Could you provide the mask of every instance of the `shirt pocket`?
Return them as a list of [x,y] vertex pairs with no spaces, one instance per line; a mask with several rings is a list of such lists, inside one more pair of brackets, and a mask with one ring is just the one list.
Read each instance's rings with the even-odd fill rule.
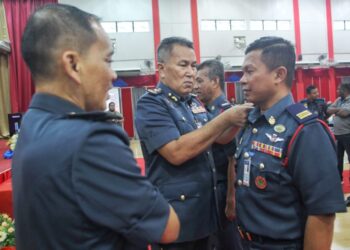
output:
[[197,182],[179,182],[175,183],[169,183],[161,185],[159,189],[165,198],[173,207],[179,216],[183,220],[191,220],[191,216],[198,213],[198,209],[200,206],[201,200],[201,196],[200,191],[201,185]]

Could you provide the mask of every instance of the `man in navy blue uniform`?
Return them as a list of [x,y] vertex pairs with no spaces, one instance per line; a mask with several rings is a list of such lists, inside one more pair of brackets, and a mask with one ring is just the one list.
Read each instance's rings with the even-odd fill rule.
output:
[[121,128],[108,121],[118,117],[110,113],[98,112],[105,110],[107,92],[116,76],[110,65],[113,51],[109,38],[102,28],[97,17],[71,6],[58,4],[51,4],[36,10],[29,19],[22,40],[22,55],[34,77],[36,90],[28,110],[23,119],[21,129],[14,156],[12,169],[13,181],[13,194],[16,223],[16,248],[20,250],[41,249],[146,249],[149,242],[172,242],[177,238],[179,231],[179,221],[175,212],[159,192],[146,178],[141,175],[129,146],[128,138]]
[[255,108],[250,113],[248,117],[248,124],[239,137],[235,155],[237,159],[237,176],[236,199],[237,219],[244,249],[315,249],[319,250],[331,248],[335,212],[346,212],[340,181],[337,170],[337,161],[334,143],[326,125],[323,126],[316,116],[300,104],[293,104],[293,99],[290,92],[295,68],[295,54],[294,49],[290,42],[278,37],[263,37],[250,44],[246,50],[241,81],[242,87],[246,100],[255,104]]
[[[225,145],[214,143],[212,149],[217,175],[217,181],[220,227],[219,231],[217,233],[214,241],[216,245],[216,249],[229,250],[241,249],[239,237],[235,220],[235,189],[234,185],[235,181],[235,158],[233,157],[236,148],[235,141],[233,141]],[[224,93],[225,84],[224,79],[224,66],[219,60],[207,60],[198,65],[197,68],[196,83],[194,88],[199,100],[204,104],[209,115],[210,120],[214,118],[224,111],[232,106],[227,100]]]
[[306,88],[307,98],[300,101],[301,105],[302,104],[313,113],[320,119],[324,121],[326,121],[327,117],[328,117],[327,112],[327,105],[324,98],[319,98],[319,92],[316,86],[312,85],[310,85]]
[[232,126],[244,126],[249,106],[237,106],[226,111],[210,122],[206,110],[192,94],[196,69],[196,60],[192,42],[186,39],[177,37],[163,39],[158,49],[158,65],[160,81],[157,88],[146,93],[138,102],[135,122],[140,139],[146,166],[147,175],[153,184],[157,186],[165,197],[171,203],[178,215],[181,223],[180,235],[176,243],[158,246],[153,246],[153,249],[183,249],[190,250],[195,249],[202,250],[209,249],[209,235],[216,231],[218,222],[217,218],[216,181],[215,168],[210,147],[214,142],[229,143],[238,129]]

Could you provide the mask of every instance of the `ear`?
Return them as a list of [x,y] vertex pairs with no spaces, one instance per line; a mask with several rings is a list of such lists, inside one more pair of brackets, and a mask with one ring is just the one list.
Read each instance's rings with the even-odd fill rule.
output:
[[159,63],[158,61],[158,66],[159,78],[162,79],[165,77],[165,73],[164,70],[165,72],[165,67],[164,63]]
[[62,55],[62,62],[64,70],[65,73],[76,82],[79,84],[81,83],[80,70],[80,60],[81,58],[78,52],[74,51],[65,51]]
[[287,71],[286,67],[282,66],[281,66],[275,69],[275,79],[277,83],[286,83]]
[[212,80],[211,80],[213,83],[213,87],[216,88],[220,88],[220,81],[219,77],[216,77]]

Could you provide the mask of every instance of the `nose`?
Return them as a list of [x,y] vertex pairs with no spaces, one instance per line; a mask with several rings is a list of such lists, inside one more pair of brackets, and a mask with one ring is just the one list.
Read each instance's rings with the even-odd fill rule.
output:
[[194,67],[191,65],[189,65],[187,69],[187,72],[186,72],[188,76],[189,76],[193,77],[196,73],[197,71],[196,67]]
[[244,73],[239,81],[239,84],[240,82],[243,86],[246,82],[245,73]]
[[112,81],[115,81],[116,80],[118,76],[116,72],[117,71],[112,70]]

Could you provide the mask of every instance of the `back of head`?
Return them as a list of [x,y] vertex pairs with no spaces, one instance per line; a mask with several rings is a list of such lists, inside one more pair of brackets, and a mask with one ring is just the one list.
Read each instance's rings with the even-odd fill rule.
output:
[[224,85],[224,67],[222,63],[219,61],[214,59],[212,60],[207,60],[201,63],[197,66],[197,70],[208,69],[208,77],[211,81],[212,80],[217,77],[219,80],[221,90],[224,91],[225,86]]
[[34,78],[40,77],[46,79],[54,76],[57,71],[57,58],[63,50],[68,49],[83,53],[96,41],[97,37],[92,27],[92,23],[99,23],[99,18],[72,6],[61,4],[48,4],[36,10],[29,18],[22,37],[22,55]]
[[306,88],[306,92],[309,96],[311,94],[313,90],[317,88],[317,87],[313,85],[310,85]]
[[167,61],[171,54],[172,50],[175,45],[177,45],[189,48],[194,49],[193,44],[192,42],[185,38],[179,37],[170,37],[163,39],[158,47],[157,52],[157,59],[159,63],[164,63]]
[[257,50],[262,50],[261,58],[262,62],[271,70],[281,66],[284,66],[287,70],[286,84],[291,88],[294,75],[296,58],[294,48],[292,44],[288,41],[280,37],[273,37],[267,36],[269,37],[262,37],[256,40],[247,47],[245,54],[247,54],[252,51]]
[[345,95],[345,97],[349,95],[350,95],[350,82],[343,82],[342,84],[341,82],[340,89]]

